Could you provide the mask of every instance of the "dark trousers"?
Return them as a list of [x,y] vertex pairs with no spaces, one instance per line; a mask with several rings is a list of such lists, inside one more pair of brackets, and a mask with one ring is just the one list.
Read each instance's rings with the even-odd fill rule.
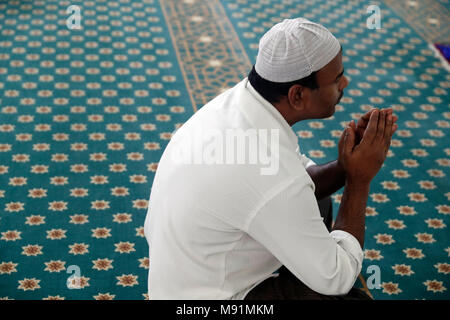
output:
[[[354,287],[350,291],[347,295],[339,296],[329,296],[320,294],[314,291],[305,285],[284,266],[277,270],[279,277],[272,277],[265,280],[248,293],[244,300],[369,300],[373,299],[362,290]],[[328,230],[331,231],[332,223],[332,205],[331,198],[327,197],[319,201],[318,202],[321,215]]]

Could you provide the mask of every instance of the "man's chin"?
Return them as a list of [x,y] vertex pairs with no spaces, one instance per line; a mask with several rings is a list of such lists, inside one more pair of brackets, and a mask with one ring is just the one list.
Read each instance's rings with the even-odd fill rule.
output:
[[335,112],[335,107],[333,107],[328,114],[323,115],[320,119],[324,119],[329,118],[333,116]]
[[336,103],[331,110],[329,115],[327,116],[329,117],[333,116],[336,111]]

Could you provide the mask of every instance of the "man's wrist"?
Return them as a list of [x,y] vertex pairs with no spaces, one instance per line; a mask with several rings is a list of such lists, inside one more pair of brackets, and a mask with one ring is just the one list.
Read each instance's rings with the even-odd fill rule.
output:
[[338,158],[336,161],[336,164],[337,166],[340,171],[344,171],[345,173],[345,171],[342,165],[339,160]]
[[369,192],[370,188],[370,182],[372,181],[367,181],[349,176],[346,180],[345,185],[346,188],[350,191],[365,191]]
[[336,170],[339,176],[342,176],[345,180],[346,178],[346,172],[343,167],[338,158],[336,161]]

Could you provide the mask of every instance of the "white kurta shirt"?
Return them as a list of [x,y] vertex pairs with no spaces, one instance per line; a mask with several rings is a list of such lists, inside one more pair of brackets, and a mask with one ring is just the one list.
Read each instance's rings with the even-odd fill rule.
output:
[[[250,290],[265,279],[275,276],[274,272],[283,265],[307,286],[321,294],[336,295],[347,293],[354,284],[362,266],[363,252],[355,237],[344,231],[328,232],[321,216],[314,193],[315,186],[305,168],[315,163],[300,153],[297,136],[281,114],[250,85],[247,78],[234,87],[222,93],[199,110],[175,133],[165,150],[158,165],[152,187],[144,230],[149,246],[149,270],[148,287],[150,299],[243,299]],[[207,157],[201,158],[216,137],[225,137],[230,129],[237,130],[259,129],[277,133],[278,139],[271,150],[275,157],[270,166],[265,162],[252,163],[247,159],[244,163],[215,161]]]

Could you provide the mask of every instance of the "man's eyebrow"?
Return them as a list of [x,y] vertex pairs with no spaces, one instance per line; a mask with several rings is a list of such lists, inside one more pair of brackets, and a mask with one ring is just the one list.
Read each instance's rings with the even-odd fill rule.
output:
[[335,78],[335,81],[344,74],[345,69],[343,69],[341,73]]

